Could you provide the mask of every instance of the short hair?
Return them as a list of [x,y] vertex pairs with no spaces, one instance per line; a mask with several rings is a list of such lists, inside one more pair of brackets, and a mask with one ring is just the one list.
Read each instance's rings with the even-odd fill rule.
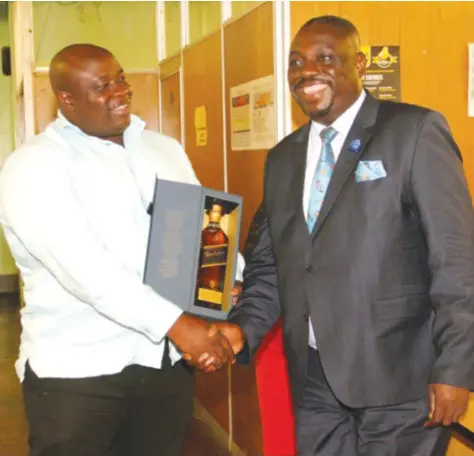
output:
[[302,30],[314,24],[323,24],[328,25],[339,28],[344,31],[347,35],[351,35],[355,36],[357,41],[357,45],[360,45],[360,39],[359,32],[356,26],[350,21],[342,17],[331,15],[324,15],[311,18],[302,26],[300,30]]

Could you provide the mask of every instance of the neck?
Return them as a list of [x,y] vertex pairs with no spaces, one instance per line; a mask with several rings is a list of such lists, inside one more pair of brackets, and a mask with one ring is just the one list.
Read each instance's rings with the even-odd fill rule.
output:
[[318,123],[322,124],[326,126],[330,126],[356,102],[361,94],[363,89],[361,88],[354,93],[352,97],[348,100],[341,106],[337,104],[332,106],[328,111],[328,112],[323,115],[310,116],[310,119]]
[[124,147],[124,141],[123,134],[122,134],[118,136],[117,136],[102,138],[102,139],[113,142],[123,147]]

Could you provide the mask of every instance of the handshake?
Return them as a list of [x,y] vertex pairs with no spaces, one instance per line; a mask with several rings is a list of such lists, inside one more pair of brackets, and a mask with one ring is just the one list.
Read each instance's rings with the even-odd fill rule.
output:
[[[243,349],[245,337],[241,328],[233,323],[225,322],[210,323],[200,318],[185,314],[182,314],[168,332],[169,339],[173,342],[183,355],[183,359],[198,369],[208,372],[214,372],[230,363],[235,363],[235,356]],[[234,288],[233,293],[235,303],[240,290]]]
[[241,351],[244,345],[244,334],[240,327],[234,324],[226,322],[210,323],[197,317],[191,316],[183,313],[169,331],[168,336],[183,354],[183,359],[195,367],[206,372],[214,372],[228,364],[235,362],[235,355]]

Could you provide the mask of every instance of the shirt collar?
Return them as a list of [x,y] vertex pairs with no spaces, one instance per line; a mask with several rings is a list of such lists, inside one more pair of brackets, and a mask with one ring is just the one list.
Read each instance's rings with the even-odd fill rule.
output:
[[[350,129],[366,97],[366,92],[362,89],[361,93],[355,102],[343,113],[335,120],[331,126],[336,130],[341,137],[345,138],[349,132]],[[312,121],[312,127],[318,135],[326,126],[317,122]]]
[[[77,126],[69,121],[59,109],[57,113],[57,119],[53,123],[53,128],[59,133],[65,130],[71,131],[80,135],[86,139],[104,144],[108,144],[111,142],[97,137],[91,136],[85,133]],[[141,119],[137,116],[132,114],[130,124],[124,132],[124,143],[126,148],[129,143],[139,137],[145,128],[146,122]]]

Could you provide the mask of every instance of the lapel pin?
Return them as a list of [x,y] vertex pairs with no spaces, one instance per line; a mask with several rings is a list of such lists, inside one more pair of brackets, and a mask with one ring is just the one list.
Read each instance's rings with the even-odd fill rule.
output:
[[349,149],[350,151],[356,153],[360,151],[361,149],[361,144],[362,146],[360,139],[355,139],[350,142]]

